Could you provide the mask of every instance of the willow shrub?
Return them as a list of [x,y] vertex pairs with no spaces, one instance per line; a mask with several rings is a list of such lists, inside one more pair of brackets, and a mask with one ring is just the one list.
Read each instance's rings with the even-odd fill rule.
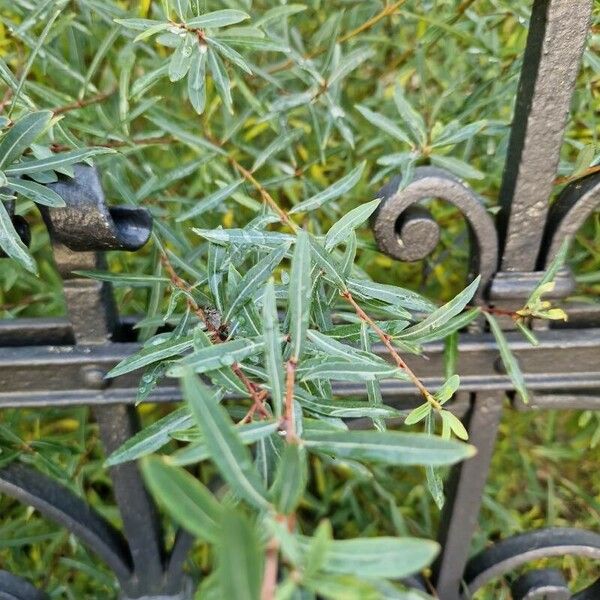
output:
[[[72,175],[75,162],[96,160],[111,198],[151,208],[156,222],[150,249],[135,259],[113,259],[114,273],[87,273],[128,290],[129,310],[146,314],[139,326],[144,347],[115,367],[109,376],[140,372],[138,402],[145,402],[162,378],[179,378],[185,403],[138,434],[108,459],[109,465],[140,459],[149,488],[171,519],[195,535],[209,551],[208,574],[198,585],[203,598],[413,598],[400,581],[430,564],[439,550],[434,542],[418,538],[364,535],[353,539],[334,539],[328,513],[301,520],[302,510],[315,504],[314,461],[327,473],[342,469],[349,480],[369,481],[385,496],[385,479],[372,477],[371,469],[425,465],[429,488],[439,506],[444,502],[438,468],[466,459],[474,453],[462,423],[444,406],[457,390],[455,333],[485,313],[517,390],[527,399],[522,377],[492,316],[483,307],[469,307],[479,282],[477,278],[442,307],[410,290],[370,279],[368,257],[377,257],[371,239],[360,232],[379,204],[369,190],[392,172],[401,172],[404,186],[417,164],[435,164],[475,183],[484,176],[470,158],[472,149],[482,143],[489,157],[502,148],[507,126],[496,120],[477,117],[489,103],[475,94],[444,112],[441,106],[454,100],[444,91],[425,119],[409,99],[428,76],[421,61],[407,70],[390,45],[387,28],[408,16],[398,12],[401,2],[386,6],[377,1],[332,3],[327,7],[234,0],[225,3],[182,0],[130,2],[92,0],[39,2],[34,9],[19,0],[3,8],[4,32],[0,68],[3,83],[0,152],[0,245],[13,260],[9,286],[38,285],[25,274],[38,271],[49,280],[45,249],[33,243],[34,258],[15,230],[9,210],[16,197],[18,214],[27,214],[32,202],[59,207],[63,200],[43,184]],[[420,353],[425,342],[448,339],[447,381],[437,390],[427,390],[410,369],[408,355]],[[383,403],[380,380],[409,381],[423,402],[407,416]],[[563,317],[539,297],[551,287],[551,274],[515,319]],[[492,27],[467,40],[476,50],[490,52]],[[357,399],[335,395],[335,381],[354,385],[364,392]],[[420,48],[438,45],[444,30],[421,30]],[[402,415],[417,432],[393,431],[385,423]],[[349,430],[348,419],[370,420],[371,428]],[[456,51],[466,37],[460,35],[442,42]],[[492,61],[487,87],[497,84]],[[362,199],[342,211],[344,198]],[[385,360],[373,345],[385,346]]]

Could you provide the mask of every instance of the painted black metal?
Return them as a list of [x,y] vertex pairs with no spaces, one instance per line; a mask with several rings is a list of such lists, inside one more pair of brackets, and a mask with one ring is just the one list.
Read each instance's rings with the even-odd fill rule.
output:
[[[569,183],[548,210],[561,142],[590,17],[591,1],[534,0],[501,193],[502,211],[497,228],[480,198],[463,182],[440,168],[418,167],[411,182],[399,192],[397,178],[379,191],[382,203],[372,222],[379,248],[398,260],[419,260],[434,250],[439,238],[439,226],[422,206],[424,200],[438,198],[454,204],[466,219],[471,237],[470,276],[483,275],[478,300],[502,308],[521,306],[565,238],[571,238],[600,202],[600,178],[597,174]],[[135,400],[139,374],[130,374],[107,382],[103,376],[116,363],[139,349],[130,321],[120,320],[109,285],[76,276],[74,270],[104,268],[102,251],[137,250],[151,234],[151,217],[141,209],[107,207],[97,171],[83,164],[75,168],[75,178],[62,178],[52,186],[66,201],[65,209],[41,209],[53,243],[55,260],[63,281],[68,314],[66,319],[25,319],[0,323],[0,408],[91,405],[108,454],[139,429]],[[465,422],[478,455],[451,471],[439,533],[442,550],[426,586],[420,577],[409,581],[416,589],[434,589],[441,600],[465,600],[488,583],[542,557],[576,554],[600,563],[600,534],[572,529],[539,530],[499,541],[469,560],[470,550],[504,403],[518,410],[563,409],[600,409],[600,306],[568,304],[570,321],[538,332],[540,345],[534,348],[512,331],[505,333],[534,397],[527,406],[514,397],[510,380],[503,371],[495,342],[481,327],[461,334],[458,370],[462,385],[452,408]],[[123,520],[122,531],[115,528],[64,485],[24,465],[14,463],[0,470],[0,492],[14,497],[70,530],[111,568],[120,582],[123,600],[190,600],[192,588],[182,570],[192,538],[180,530],[172,549],[166,550],[156,508],[134,463],[111,468],[116,500]],[[514,600],[543,599],[600,600],[600,580],[573,595],[561,573],[552,569],[532,569],[512,582]],[[435,388],[443,382],[443,344],[435,341],[424,348],[427,359],[417,357],[412,365],[427,387]],[[47,596],[16,576],[0,571],[0,600],[42,600]],[[418,401],[411,386],[397,381],[381,385],[387,402],[409,409]],[[559,274],[553,297],[565,300],[575,284],[567,268]],[[179,389],[169,382],[158,387],[152,401],[179,401]],[[364,394],[361,386],[339,385],[335,391],[341,394]],[[25,241],[29,233],[25,222],[17,222]]]

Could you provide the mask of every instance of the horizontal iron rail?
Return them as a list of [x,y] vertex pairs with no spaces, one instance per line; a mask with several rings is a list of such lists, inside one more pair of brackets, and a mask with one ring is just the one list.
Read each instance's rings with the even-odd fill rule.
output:
[[[119,362],[139,350],[139,344],[113,342],[105,344],[63,344],[0,347],[0,407],[62,406],[134,403],[141,372],[130,373],[112,380],[103,380],[101,376]],[[600,328],[584,329],[554,329],[537,332],[539,346],[533,347],[516,332],[505,333],[511,349],[519,361],[529,389],[534,393],[533,408],[600,408]],[[510,378],[504,373],[496,342],[489,333],[460,335],[457,371],[461,377],[461,392],[502,391],[510,392],[513,388]],[[436,342],[425,345],[423,356],[410,356],[409,363],[428,388],[433,389],[442,384],[444,375],[443,342]],[[395,380],[382,382],[382,391],[387,399],[414,399],[415,389],[410,383]],[[148,401],[175,402],[181,399],[177,381],[165,379]],[[339,383],[335,387],[336,393],[354,396],[365,396],[364,385]],[[0,323],[0,340],[7,337],[4,323]],[[38,335],[48,338],[39,322],[36,326]],[[54,332],[61,330],[54,320],[48,324]],[[386,356],[386,349],[381,346],[376,349],[382,356]],[[553,373],[547,372],[551,364]]]

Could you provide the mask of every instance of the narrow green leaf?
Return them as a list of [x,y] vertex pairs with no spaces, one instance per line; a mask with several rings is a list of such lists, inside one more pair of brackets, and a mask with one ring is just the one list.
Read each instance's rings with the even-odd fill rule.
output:
[[281,333],[279,327],[279,321],[276,304],[274,286],[272,278],[266,285],[263,296],[263,305],[262,309],[263,325],[263,333],[265,345],[265,357],[266,369],[270,386],[271,400],[274,414],[276,418],[281,418],[284,394],[283,359],[281,345]]
[[106,377],[111,378],[136,370],[155,362],[180,355],[190,349],[193,345],[193,337],[186,337],[146,346],[136,353],[124,359],[109,372]]
[[25,269],[37,275],[37,265],[29,253],[27,247],[24,245],[14,227],[10,216],[5,206],[4,202],[0,201],[0,246],[8,256],[12,258],[22,265]]
[[181,40],[171,57],[169,64],[169,78],[171,82],[175,82],[181,80],[189,71],[192,61],[192,57],[194,46],[197,42],[191,34],[186,34]]
[[441,339],[445,339],[452,334],[461,330],[472,322],[481,314],[481,310],[479,307],[475,307],[457,315],[441,326],[437,328],[429,334],[426,334],[419,337],[419,343],[422,344]]
[[233,492],[257,508],[262,509],[268,508],[269,504],[266,499],[266,491],[259,474],[252,461],[250,453],[239,438],[229,416],[223,407],[215,402],[213,395],[191,370],[186,370],[182,379],[184,397],[188,403],[203,437],[212,459],[220,473],[230,486]]
[[206,70],[207,54],[199,47],[194,51],[187,80],[188,92],[188,97],[195,111],[200,115],[204,112],[206,101]]
[[295,236],[286,233],[265,231],[246,229],[224,229],[220,228],[211,230],[196,228],[191,229],[197,234],[216,244],[230,244],[238,246],[254,246],[258,248],[269,249],[275,249],[284,244],[294,243]]
[[343,58],[337,66],[333,70],[327,79],[329,86],[333,85],[346,77],[350,72],[354,70],[364,62],[373,56],[375,52],[372,48],[364,48],[364,47],[353,51]]
[[462,423],[454,414],[447,410],[440,411],[440,415],[442,420],[454,433],[459,439],[464,440],[468,440],[469,436],[467,431]]
[[183,469],[165,464],[162,460],[156,457],[147,457],[142,463],[142,469],[145,481],[151,493],[167,511],[170,516],[181,526],[198,538],[213,543],[218,542],[222,534],[220,521],[223,509],[209,490],[192,475]]
[[400,306],[409,310],[427,313],[431,313],[435,309],[435,305],[427,299],[419,294],[410,290],[391,285],[379,283],[364,279],[348,279],[347,284],[349,289],[352,293],[365,298],[369,298],[382,301],[394,306]]
[[287,253],[289,249],[289,245],[285,245],[276,249],[249,269],[239,282],[234,295],[234,299],[229,308],[225,316],[225,321],[228,322],[232,316],[236,313],[237,309],[253,296],[259,289],[271,276],[276,268]]
[[385,378],[406,379],[406,375],[394,365],[384,362],[380,364],[372,362],[359,362],[355,360],[350,362],[341,360],[335,357],[327,357],[325,358],[317,358],[304,361],[297,370],[297,376],[299,380],[308,381],[317,379],[347,381],[354,382],[362,382]]
[[328,280],[340,290],[346,290],[347,288],[346,284],[342,276],[342,270],[339,265],[336,264],[334,259],[321,245],[317,240],[310,236],[310,241],[311,251],[317,263],[323,270]]
[[217,39],[213,38],[207,38],[207,42],[223,56],[251,76],[253,74],[252,69],[241,54],[231,47],[226,44],[222,43]]
[[455,394],[458,389],[460,385],[460,377],[456,374],[454,374],[449,377],[435,394],[435,398],[442,404],[446,402]]
[[197,201],[196,205],[186,212],[177,218],[177,222],[181,222],[202,214],[209,210],[212,210],[221,204],[223,200],[229,198],[239,187],[244,182],[240,179],[224,186],[215,192]]
[[224,9],[206,13],[200,16],[188,20],[187,23],[188,27],[197,28],[216,28],[223,27],[241,22],[250,18],[248,14],[240,10],[228,9]]
[[139,42],[144,40],[172,26],[170,22],[159,22],[161,23],[156,23],[143,31],[134,38],[134,42]]
[[406,124],[410,130],[413,136],[413,138],[421,147],[427,142],[427,132],[423,118],[412,106],[406,99],[400,86],[396,86],[394,92],[394,101],[401,118]]
[[430,158],[433,165],[443,168],[463,179],[471,179],[480,180],[484,178],[485,176],[482,172],[463,161],[454,157],[432,154]]
[[350,430],[352,431],[306,431],[303,437],[305,447],[313,451],[323,452],[341,458],[371,461],[392,465],[450,465],[475,455],[475,447],[453,440],[444,440],[438,437],[425,434],[390,431],[383,432]]
[[52,207],[65,207],[65,202],[61,196],[51,189],[45,186],[39,184],[33,181],[23,179],[7,178],[7,186],[19,194],[39,204]]
[[296,129],[286,134],[279,136],[258,155],[251,169],[252,173],[263,165],[273,156],[280,151],[289,147],[303,135],[304,131],[300,129]]
[[495,338],[497,343],[501,358],[507,373],[511,380],[515,389],[521,397],[524,403],[529,403],[529,396],[524,377],[517,360],[512,353],[505,336],[496,319],[488,313],[484,313],[487,320],[490,326],[491,331]]
[[88,159],[94,156],[102,154],[115,153],[115,150],[108,148],[87,148],[56,154],[50,157],[41,159],[23,161],[5,169],[6,176],[17,176],[26,175],[53,170],[58,170],[65,167]]
[[362,162],[359,166],[355,168],[348,174],[329,187],[308,199],[294,206],[289,212],[289,214],[310,211],[320,207],[327,202],[339,197],[353,189],[360,180],[365,167],[366,162]]
[[216,569],[218,588],[217,595],[213,597],[224,600],[260,600],[260,593],[264,568],[264,549],[255,525],[238,509],[224,506],[219,524],[220,534],[214,549],[217,564]]
[[215,85],[224,104],[231,114],[233,112],[233,102],[231,94],[231,86],[229,77],[225,68],[221,60],[215,51],[209,47],[207,55],[208,59],[208,65],[214,81]]
[[189,370],[193,370],[196,373],[203,373],[229,366],[263,350],[265,344],[261,336],[257,338],[251,339],[241,338],[218,344],[214,344],[197,350],[169,368],[167,372],[167,376],[172,377],[180,377]]
[[309,323],[311,296],[312,289],[310,280],[311,266],[311,256],[309,240],[309,235],[304,231],[299,231],[291,265],[290,280],[288,290],[290,321],[289,329],[292,360],[297,362],[302,356],[304,348],[306,335]]
[[183,429],[192,424],[193,419],[187,407],[181,407],[143,429],[130,438],[109,456],[105,463],[107,467],[114,466],[119,464],[137,459],[157,451],[165,445],[171,440],[170,433],[178,430]]
[[403,340],[414,340],[419,341],[421,336],[430,335],[448,322],[452,318],[460,313],[471,300],[476,292],[480,282],[481,277],[479,274],[466,288],[450,301],[430,314],[426,319],[402,332],[399,337]]
[[404,424],[408,426],[413,425],[419,422],[424,419],[431,413],[432,407],[429,402],[425,402],[414,409],[409,413],[404,422]]
[[386,578],[399,579],[415,573],[427,566],[435,557],[439,550],[439,545],[431,540],[403,537],[375,537],[343,540],[331,540],[328,545],[323,570],[330,573],[351,574],[358,574],[365,578]]
[[[49,125],[52,118],[52,112],[46,110],[26,114],[13,125],[3,137],[0,143],[0,169],[3,169],[13,163],[39,136]],[[12,174],[5,169],[7,175]]]
[[325,249],[329,251],[342,242],[347,240],[351,232],[366,221],[378,207],[380,203],[380,198],[375,200],[362,204],[343,215],[342,218],[335,222],[326,234],[325,245]]
[[283,514],[292,514],[296,509],[303,495],[306,484],[308,473],[308,469],[306,452],[299,444],[286,444],[285,448],[279,461],[275,478],[273,485],[270,491],[278,511]]
[[396,124],[392,120],[361,105],[355,105],[355,107],[366,120],[385,133],[392,136],[401,142],[406,143],[412,146],[413,142],[407,134]]
[[434,140],[432,147],[439,147],[457,144],[473,137],[487,126],[487,120],[480,120],[451,131],[449,126]]

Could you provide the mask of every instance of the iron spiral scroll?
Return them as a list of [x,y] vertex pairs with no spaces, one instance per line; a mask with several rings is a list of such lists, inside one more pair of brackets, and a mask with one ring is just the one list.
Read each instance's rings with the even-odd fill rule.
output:
[[[405,189],[398,190],[399,180],[393,180],[376,195],[383,200],[372,224],[379,248],[397,260],[421,260],[437,246],[440,228],[421,205],[423,200],[436,197],[455,206],[466,220],[470,236],[470,273],[482,275],[478,301],[510,307],[524,300],[565,239],[571,238],[600,204],[600,174],[573,181],[550,203],[568,111],[590,20],[592,0],[534,0],[500,199],[503,209],[496,223],[475,191],[453,175],[437,167],[419,167]],[[50,184],[67,204],[59,210],[40,207],[52,239],[56,264],[63,279],[69,322],[0,324],[0,368],[13,372],[14,388],[0,389],[0,407],[92,405],[107,454],[137,432],[140,423],[133,403],[137,386],[135,378],[120,378],[107,387],[101,373],[139,347],[124,334],[109,284],[79,277],[73,271],[99,268],[106,250],[134,251],[142,247],[151,235],[151,218],[143,209],[107,207],[97,171],[85,165],[75,167],[75,177]],[[504,539],[469,558],[505,396],[512,388],[508,377],[494,368],[497,352],[487,332],[469,332],[461,336],[461,355],[467,357],[462,398],[464,420],[478,455],[455,468],[448,480],[439,536],[442,550],[426,588],[443,600],[468,600],[494,578],[504,577],[538,559],[573,554],[600,564],[600,533],[571,529],[543,529]],[[0,492],[38,509],[45,517],[68,529],[109,566],[119,581],[124,599],[187,600],[192,595],[183,573],[183,567],[192,538],[181,531],[167,550],[155,505],[146,490],[136,465],[130,462],[110,469],[123,526],[118,530],[67,487],[25,465],[13,464],[0,468]],[[538,349],[525,348],[509,330],[506,335],[524,368],[526,380],[534,395],[530,408],[511,398],[516,408],[600,409],[600,311],[572,304],[574,328],[542,330]],[[572,592],[560,571],[534,568],[512,582],[513,600],[600,600],[600,579],[586,589]],[[21,578],[0,570],[0,600],[41,600],[48,597]],[[430,360],[422,364],[423,374],[432,373],[428,386],[440,383],[441,347],[432,345],[425,348]],[[550,378],[546,365],[556,361],[557,352],[572,353],[572,362]],[[153,400],[178,401],[179,390],[166,384],[158,388]],[[33,363],[40,374],[40,383],[21,382],[19,372]],[[382,389],[389,397],[408,398],[413,391],[400,385]],[[570,272],[565,271],[556,292],[558,298],[569,296]],[[30,236],[26,223],[7,207],[24,242]],[[359,394],[363,390],[347,387],[342,393]],[[55,348],[69,349],[59,358]],[[64,377],[49,377],[58,370]]]

